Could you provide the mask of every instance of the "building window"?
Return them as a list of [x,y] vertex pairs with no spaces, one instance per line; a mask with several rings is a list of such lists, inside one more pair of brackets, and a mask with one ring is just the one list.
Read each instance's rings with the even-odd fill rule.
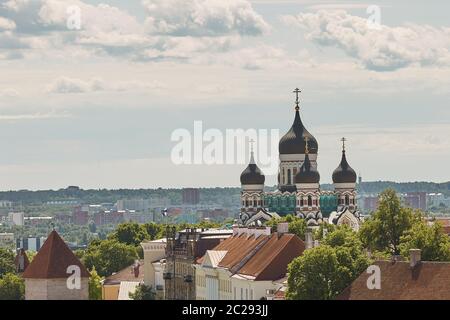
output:
[[233,299],[236,300],[236,287],[234,287],[233,290]]
[[245,292],[246,294],[245,295],[246,299],[244,300],[248,300],[248,289],[246,289]]
[[350,204],[350,200],[349,195],[346,195],[345,198],[345,205],[349,205]]
[[250,289],[250,300],[253,300],[253,289]]
[[287,171],[287,175],[288,183],[286,183],[290,185],[291,183],[291,171],[289,168]]
[[243,288],[240,288],[241,300],[243,300]]
[[308,206],[311,207],[312,207],[312,197],[310,196],[308,196]]

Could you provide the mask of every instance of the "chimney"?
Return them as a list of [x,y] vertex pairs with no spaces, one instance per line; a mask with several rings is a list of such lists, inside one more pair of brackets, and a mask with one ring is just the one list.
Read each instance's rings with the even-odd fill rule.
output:
[[309,230],[308,233],[307,231],[305,235],[306,243],[306,249],[310,249],[314,247],[313,238],[313,236],[311,232]]
[[419,249],[410,249],[410,267],[413,268],[421,262],[421,250]]
[[289,227],[289,226],[288,222],[281,222],[283,223],[278,223],[277,228],[277,233],[280,235],[286,233],[288,233]]

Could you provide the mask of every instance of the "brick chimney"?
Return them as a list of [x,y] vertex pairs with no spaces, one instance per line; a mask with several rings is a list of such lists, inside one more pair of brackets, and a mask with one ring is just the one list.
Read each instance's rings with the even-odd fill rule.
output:
[[410,249],[410,267],[413,268],[421,262],[421,250],[419,249]]

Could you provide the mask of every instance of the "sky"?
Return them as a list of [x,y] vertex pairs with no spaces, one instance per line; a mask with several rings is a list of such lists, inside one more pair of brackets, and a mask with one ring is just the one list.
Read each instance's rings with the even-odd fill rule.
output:
[[[181,128],[193,133],[195,121],[202,121],[203,129],[279,129],[281,136],[290,128],[294,117],[294,88],[301,88],[300,104],[303,123],[319,142],[318,166],[322,183],[330,183],[333,171],[340,162],[341,137],[347,137],[347,160],[365,181],[386,180],[402,182],[413,181],[450,181],[450,105],[450,26],[448,1],[341,1],[275,0],[108,0],[0,0],[0,186],[0,190],[35,189],[57,189],[72,185],[88,188],[132,188],[237,186],[245,164],[175,164],[171,156],[177,142],[172,140],[172,134]],[[276,184],[275,174],[267,174],[266,185]]]

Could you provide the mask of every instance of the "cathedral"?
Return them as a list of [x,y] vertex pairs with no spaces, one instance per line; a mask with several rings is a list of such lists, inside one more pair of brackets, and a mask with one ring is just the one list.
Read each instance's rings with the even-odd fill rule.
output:
[[247,226],[260,225],[273,218],[281,217],[291,213],[305,219],[309,228],[316,228],[323,223],[328,223],[337,225],[346,224],[355,230],[359,229],[361,222],[360,214],[357,208],[356,197],[356,185],[357,175],[347,162],[345,146],[345,138],[342,138],[342,154],[340,163],[332,174],[333,186],[333,191],[322,191],[320,187],[320,175],[317,169],[318,153],[318,143],[314,136],[305,128],[300,115],[299,98],[300,91],[297,87],[294,91],[296,95],[295,115],[294,121],[290,129],[279,141],[279,158],[278,187],[276,191],[270,192],[264,192],[265,176],[255,162],[253,147],[251,151],[250,162],[240,176],[241,186],[241,202],[240,223]]

